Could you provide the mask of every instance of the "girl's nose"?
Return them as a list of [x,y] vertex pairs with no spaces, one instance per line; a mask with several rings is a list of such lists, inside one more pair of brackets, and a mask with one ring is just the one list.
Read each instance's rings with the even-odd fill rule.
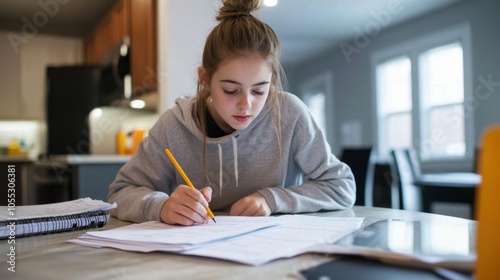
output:
[[245,94],[242,94],[240,99],[239,100],[237,105],[239,109],[243,109],[241,110],[247,109],[251,107],[251,102],[252,95],[248,93],[243,93]]

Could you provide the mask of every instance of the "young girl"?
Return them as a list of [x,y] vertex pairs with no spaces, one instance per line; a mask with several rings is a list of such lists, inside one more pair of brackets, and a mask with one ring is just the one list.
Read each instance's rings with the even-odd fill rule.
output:
[[[210,219],[205,208],[210,204],[211,211],[228,211],[230,215],[265,216],[276,213],[297,213],[351,208],[355,200],[355,185],[351,169],[332,154],[324,136],[305,106],[296,96],[282,91],[280,75],[281,71],[279,60],[280,47],[278,38],[270,27],[250,14],[259,7],[259,1],[225,0],[216,19],[221,22],[209,33],[204,49],[202,63],[198,70],[199,79],[196,97],[176,100],[176,106],[163,113],[135,154],[123,167],[109,188],[109,202],[116,202],[118,207],[111,213],[121,219],[136,222],[159,220],[171,224],[192,225],[196,223],[207,223]],[[166,148],[170,150],[198,190],[189,188],[164,152]]]

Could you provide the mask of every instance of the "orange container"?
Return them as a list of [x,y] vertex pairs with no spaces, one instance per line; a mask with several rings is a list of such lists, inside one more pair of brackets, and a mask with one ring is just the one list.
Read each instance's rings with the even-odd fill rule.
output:
[[140,143],[143,140],[145,133],[144,129],[134,129],[132,134],[133,142],[131,152],[131,154],[135,154]]
[[126,153],[126,135],[125,131],[121,130],[117,133],[116,138],[116,153],[120,155],[125,155]]

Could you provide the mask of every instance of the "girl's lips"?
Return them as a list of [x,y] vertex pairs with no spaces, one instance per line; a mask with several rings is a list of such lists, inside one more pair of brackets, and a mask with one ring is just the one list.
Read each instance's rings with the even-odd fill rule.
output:
[[238,122],[245,122],[250,119],[250,116],[235,116],[237,115],[233,116]]

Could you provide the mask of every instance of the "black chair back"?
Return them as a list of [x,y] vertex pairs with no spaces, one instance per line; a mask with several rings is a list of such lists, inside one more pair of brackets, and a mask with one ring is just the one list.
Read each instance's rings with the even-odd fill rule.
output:
[[414,178],[411,164],[408,155],[408,150],[402,149],[395,149],[390,151],[390,165],[392,176],[391,190],[393,202],[393,208],[397,207],[398,203],[400,209],[416,211],[422,211],[422,203],[421,190],[413,184]]
[[419,178],[422,174],[420,160],[416,150],[412,148],[409,148],[404,150],[409,161],[412,174],[414,179],[417,178]]
[[351,169],[355,178],[356,186],[356,198],[355,205],[364,206],[373,206],[373,194],[374,172],[375,166],[373,159],[372,147],[357,147],[355,148],[344,148],[340,157],[340,160],[348,165]]

